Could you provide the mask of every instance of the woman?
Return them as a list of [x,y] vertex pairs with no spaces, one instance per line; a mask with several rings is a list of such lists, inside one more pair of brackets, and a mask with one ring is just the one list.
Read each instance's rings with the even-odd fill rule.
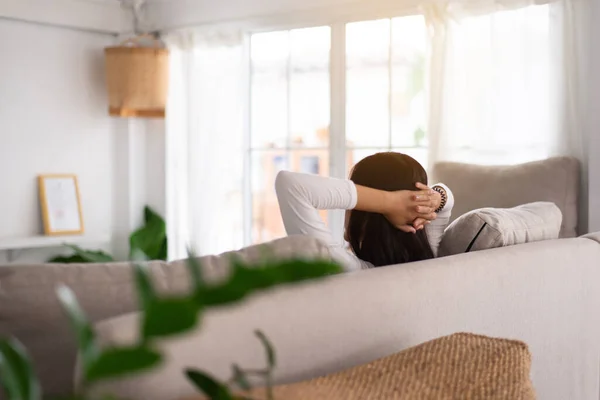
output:
[[[443,233],[449,221],[454,201],[451,191],[443,184],[427,187],[427,174],[421,165],[414,159],[404,154],[392,152],[385,152],[370,156],[360,161],[353,169],[349,180],[337,179],[283,171],[278,174],[275,185],[283,221],[288,235],[297,234],[309,235],[319,239],[330,246],[332,256],[349,271],[435,258]],[[350,245],[352,252],[347,250],[342,243],[336,242],[317,211],[334,209],[346,209],[345,239]]]

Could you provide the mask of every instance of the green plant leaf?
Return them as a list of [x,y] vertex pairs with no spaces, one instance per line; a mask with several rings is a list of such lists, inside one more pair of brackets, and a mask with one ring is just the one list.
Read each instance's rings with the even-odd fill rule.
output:
[[228,388],[210,376],[197,370],[188,369],[185,371],[188,378],[198,389],[212,400],[235,400]]
[[168,261],[168,238],[165,232],[165,236],[163,240],[158,254],[156,258],[158,260]]
[[7,400],[41,400],[41,392],[39,383],[35,375],[32,364],[24,347],[17,340],[13,339],[6,340],[2,339],[0,342],[0,382],[5,390],[7,396]]
[[134,269],[136,287],[139,298],[141,308],[146,309],[152,302],[156,301],[157,297],[155,292],[150,274],[149,274],[147,266],[143,264],[135,264]]
[[91,366],[87,373],[87,380],[90,384],[101,380],[112,379],[142,372],[157,366],[162,362],[162,358],[161,354],[151,349],[144,346],[137,346],[133,347],[111,348],[102,351],[100,355]]
[[188,250],[188,258],[186,261],[186,265],[195,288],[198,289],[205,286],[206,284],[203,274],[202,267],[196,255],[192,250]]
[[80,263],[102,263],[113,262],[114,258],[105,252],[99,250],[97,251],[91,251],[83,249],[81,247],[74,245],[67,245],[73,252],[73,254],[69,256],[63,256],[55,257],[47,261],[50,263],[61,263],[65,264]]
[[86,250],[78,246],[74,245],[68,245],[68,247],[73,250],[75,254],[87,260],[91,263],[102,263],[111,262],[115,261],[113,257],[105,252],[99,250],[95,251]]
[[60,286],[57,290],[57,294],[60,302],[69,318],[76,335],[78,344],[78,348],[81,354],[83,365],[84,374],[87,376],[88,371],[99,356],[99,350],[95,340],[95,334],[88,320],[80,306],[72,290],[65,286]]
[[255,334],[261,342],[266,351],[268,367],[271,371],[276,365],[276,358],[274,348],[269,340],[263,332],[256,330]]
[[200,312],[199,308],[193,300],[189,298],[172,298],[166,299],[155,300],[147,304],[144,308],[143,335],[146,340],[152,338],[163,337],[167,337],[180,334],[190,330],[197,325]]
[[73,255],[71,256],[60,256],[54,257],[48,260],[47,259],[47,263],[63,264],[86,263],[88,262],[87,260],[78,255]]
[[233,373],[232,381],[243,390],[247,391],[252,389],[252,387],[244,371],[236,364],[235,363],[232,367]]
[[144,207],[144,226],[130,235],[130,255],[137,250],[142,252],[146,255],[148,259],[155,260],[167,260],[167,244],[166,223],[162,217],[148,206]]
[[248,295],[259,290],[271,288],[275,286],[300,282],[338,273],[342,271],[341,267],[333,262],[325,261],[288,260],[266,263],[261,266],[249,267],[237,259],[233,259],[232,274],[226,282],[213,286],[200,287],[196,292],[196,301],[202,306],[213,306],[228,305],[240,301]]
[[135,264],[135,271],[137,290],[143,312],[143,320],[142,335],[145,340],[157,337],[165,337],[179,334],[194,328],[197,324],[201,306],[195,302],[192,297],[160,299],[156,293],[153,286],[151,277],[146,266],[141,264]]
[[139,249],[131,249],[130,256],[130,261],[134,262],[135,263],[144,263],[150,260],[149,259],[148,257],[144,252]]

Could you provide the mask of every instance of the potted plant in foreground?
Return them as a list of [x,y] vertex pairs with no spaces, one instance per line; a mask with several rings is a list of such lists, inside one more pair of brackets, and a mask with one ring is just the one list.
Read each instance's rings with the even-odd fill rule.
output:
[[[70,320],[77,339],[81,363],[81,378],[79,389],[68,400],[117,399],[109,393],[99,396],[91,394],[95,384],[99,382],[146,372],[162,364],[163,356],[157,349],[156,342],[186,332],[198,325],[207,309],[237,303],[253,293],[286,284],[291,284],[335,274],[342,271],[337,264],[327,261],[286,260],[282,261],[266,261],[256,265],[249,265],[235,258],[231,259],[231,274],[227,280],[218,284],[209,284],[205,281],[199,261],[191,255],[186,262],[193,285],[192,291],[186,295],[162,297],[158,295],[148,272],[143,264],[135,264],[135,282],[143,317],[141,325],[138,343],[122,347],[100,348],[97,343],[94,331],[71,290],[65,286],[58,288],[57,294]],[[191,369],[181,372],[210,400],[252,400],[248,397],[234,395],[232,390],[246,391],[250,389],[250,375],[264,379],[268,400],[272,400],[272,373],[276,363],[275,351],[264,334],[257,330],[256,335],[265,347],[267,366],[263,369],[246,370],[236,365],[232,365],[232,379],[224,384],[211,377],[210,373]],[[14,338],[0,339],[0,381],[8,400],[40,400],[43,396],[31,362],[24,347]]]

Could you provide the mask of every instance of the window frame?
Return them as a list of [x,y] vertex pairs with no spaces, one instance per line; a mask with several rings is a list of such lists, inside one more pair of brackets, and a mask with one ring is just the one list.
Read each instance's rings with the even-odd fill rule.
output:
[[[253,228],[252,158],[253,152],[261,150],[252,146],[252,86],[253,68],[251,58],[251,41],[252,35],[270,32],[285,31],[326,26],[330,28],[331,44],[329,63],[330,115],[329,138],[328,150],[329,154],[329,176],[337,178],[346,178],[348,173],[346,165],[348,151],[366,149],[379,149],[383,151],[390,151],[395,148],[392,142],[392,133],[391,112],[393,105],[392,81],[393,67],[393,43],[392,39],[393,31],[390,26],[390,37],[387,67],[390,81],[390,89],[388,101],[388,107],[390,111],[390,120],[387,146],[358,146],[348,147],[346,140],[347,82],[347,68],[346,39],[347,25],[353,23],[389,19],[391,24],[393,19],[411,16],[420,16],[424,14],[415,8],[404,8],[403,12],[387,13],[380,15],[368,13],[366,15],[344,18],[334,21],[320,23],[315,19],[312,23],[304,24],[296,22],[281,25],[265,26],[247,30],[244,39],[244,58],[246,75],[244,77],[244,96],[246,103],[244,118],[244,165],[243,188],[242,192],[244,208],[243,214],[244,244],[248,246],[253,244],[252,232]],[[334,239],[343,242],[344,210],[329,210],[328,215],[328,223]],[[290,146],[288,133],[287,144],[282,150],[287,151],[295,150]],[[288,90],[288,109],[290,103]],[[288,65],[288,81],[290,70]]]
[[[392,115],[394,82],[392,77],[394,62],[392,55],[394,46],[393,39],[393,29],[390,27],[390,36],[388,62],[389,83],[390,87],[388,102],[390,113],[390,120],[387,146],[347,146],[346,139],[347,109],[347,65],[346,42],[347,24],[387,19],[391,21],[398,18],[414,16],[425,16],[426,12],[418,8],[414,4],[402,7],[393,7],[390,3],[379,12],[373,12],[372,5],[361,12],[354,8],[348,11],[347,15],[312,16],[302,15],[298,17],[292,16],[281,19],[284,23],[272,24],[267,21],[252,21],[247,24],[245,47],[248,74],[244,81],[246,85],[246,116],[244,136],[245,141],[244,150],[245,163],[243,196],[244,208],[244,237],[245,245],[252,245],[252,220],[253,200],[251,184],[251,164],[252,146],[251,117],[252,97],[251,88],[252,66],[250,60],[250,39],[253,34],[325,26],[330,27],[331,39],[330,62],[330,100],[329,155],[329,176],[339,178],[347,178],[346,161],[348,151],[365,149],[386,151],[408,149],[430,149],[430,143],[414,146],[402,146],[394,142],[393,135]],[[328,213],[329,226],[335,239],[343,241],[344,211],[334,210]],[[467,7],[464,11],[478,11],[474,14],[480,15],[500,11],[494,8],[487,9]],[[547,5],[550,1],[542,0],[535,5]],[[521,4],[514,4],[514,8],[521,8]],[[531,5],[524,1],[522,7]],[[292,149],[287,145],[286,150]]]

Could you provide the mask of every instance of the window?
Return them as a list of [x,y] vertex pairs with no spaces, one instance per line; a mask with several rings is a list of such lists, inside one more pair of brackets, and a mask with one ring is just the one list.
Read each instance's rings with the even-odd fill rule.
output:
[[[328,26],[304,29],[264,33],[252,35],[250,44],[251,66],[250,136],[252,221],[251,238],[253,243],[268,241],[285,235],[274,190],[274,182],[277,172],[283,169],[320,174],[325,176],[329,175],[330,76],[331,30]],[[327,218],[327,212],[322,212],[323,217]]]
[[[330,132],[331,86],[330,65],[332,32],[330,26],[254,34],[250,41],[251,67],[250,136],[252,221],[251,236],[253,244],[268,241],[285,235],[273,186],[277,172],[284,169],[330,176]],[[346,174],[357,161],[375,152],[395,150],[410,154],[423,163],[427,163],[425,103],[425,77],[426,31],[423,16],[413,16],[400,18],[347,24],[346,32],[347,68],[346,134],[340,143],[346,142],[344,165],[338,168]],[[323,210],[322,217],[327,221],[328,213]]]
[[[376,152],[397,151],[409,154],[425,166],[440,160],[509,164],[544,158],[561,143],[568,123],[560,119],[570,105],[562,102],[561,91],[567,90],[572,66],[560,52],[569,50],[567,37],[556,39],[549,5],[538,5],[499,11],[495,9],[461,9],[461,16],[433,12],[434,18],[418,15],[260,33],[209,34],[195,39],[190,52],[188,36],[180,38],[181,51],[171,58],[177,106],[171,106],[167,140],[172,141],[170,193],[179,193],[172,210],[180,258],[188,242],[205,255],[285,236],[274,188],[275,175],[282,169],[338,177],[346,176],[355,163]],[[342,213],[322,211],[321,215],[341,240]]]
[[426,167],[427,163],[426,79],[427,31],[423,16],[411,16],[398,18],[347,24],[346,31],[346,83],[347,87],[346,126],[346,139],[347,151],[355,162],[375,153],[383,151],[396,151],[411,155]]

